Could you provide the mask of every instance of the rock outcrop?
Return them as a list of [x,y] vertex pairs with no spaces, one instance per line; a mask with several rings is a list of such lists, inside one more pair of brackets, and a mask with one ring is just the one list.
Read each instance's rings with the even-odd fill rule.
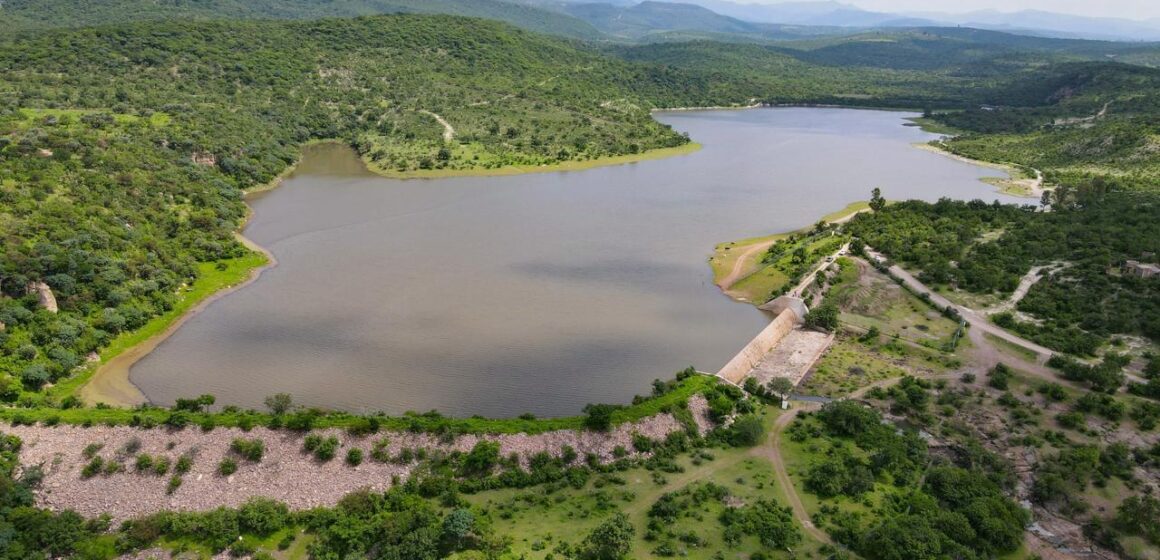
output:
[[39,305],[43,308],[52,313],[58,313],[58,305],[54,294],[51,289],[45,282],[29,282],[26,288],[28,294],[36,294],[38,297]]

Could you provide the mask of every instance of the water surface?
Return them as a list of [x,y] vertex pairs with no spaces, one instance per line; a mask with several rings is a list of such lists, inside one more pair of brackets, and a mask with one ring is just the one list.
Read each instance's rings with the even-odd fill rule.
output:
[[333,144],[309,147],[299,168],[282,186],[253,200],[254,216],[244,234],[270,250],[280,262],[256,282],[212,304],[133,368],[130,377],[155,404],[209,392],[221,403],[257,407],[269,393],[290,392],[299,403],[364,412],[437,409],[453,415],[573,415],[589,402],[624,402],[687,365],[714,372],[768,322],[767,316],[748,305],[732,302],[715,287],[706,261],[717,242],[801,228],[880,187],[887,198],[1002,198],[978,178],[999,174],[910,146],[933,137],[905,124],[907,113],[795,108],[660,114],[658,118],[702,143],[705,149],[687,156],[584,171],[501,177],[398,181],[369,174],[350,150]]

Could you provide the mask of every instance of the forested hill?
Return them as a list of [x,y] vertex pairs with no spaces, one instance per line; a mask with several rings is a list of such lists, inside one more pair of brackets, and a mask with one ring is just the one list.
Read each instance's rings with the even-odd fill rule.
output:
[[0,31],[105,25],[137,21],[192,19],[236,20],[241,19],[317,19],[331,17],[350,17],[397,13],[444,14],[484,18],[506,22],[525,29],[559,36],[586,39],[600,39],[601,33],[588,23],[565,14],[520,3],[500,0],[330,0],[323,2],[311,0],[91,0],[80,2],[73,0],[7,0],[0,3]]
[[[270,181],[298,157],[300,144],[311,139],[340,138],[355,145],[379,167],[392,170],[553,163],[685,144],[687,139],[650,118],[650,103],[629,87],[644,75],[628,63],[577,50],[564,41],[524,32],[499,23],[448,16],[402,15],[302,22],[152,22],[0,38],[0,291],[0,394],[7,398],[64,376],[116,334],[135,329],[174,304],[177,293],[209,263],[241,254],[232,236],[244,212],[240,191]],[[60,313],[44,309],[27,287],[39,281],[52,288]],[[455,142],[444,143],[444,130],[431,113],[443,117],[455,127]]]

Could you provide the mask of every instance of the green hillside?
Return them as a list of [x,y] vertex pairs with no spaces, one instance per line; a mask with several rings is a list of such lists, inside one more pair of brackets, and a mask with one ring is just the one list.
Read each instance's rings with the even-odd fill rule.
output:
[[540,9],[524,4],[499,0],[334,0],[323,2],[308,0],[165,0],[155,1],[127,0],[97,0],[85,2],[70,0],[7,0],[0,9],[0,30],[72,27],[113,24],[135,21],[185,19],[316,19],[330,17],[349,17],[396,13],[447,14],[498,20],[529,30],[567,37],[586,39],[600,38],[600,32],[585,22],[554,11]]
[[[270,182],[296,160],[304,141],[336,137],[357,147],[372,166],[393,173],[431,172],[582,161],[682,145],[689,140],[651,119],[651,102],[631,89],[641,72],[625,63],[578,50],[565,42],[491,22],[447,16],[398,15],[303,22],[153,22],[8,38],[0,46],[0,222],[5,233],[0,252],[0,323],[0,393],[7,397],[60,379],[118,334],[138,328],[175,305],[184,286],[204,272],[198,265],[238,257],[243,251],[232,235],[244,213],[240,191]],[[25,288],[31,282],[44,282],[54,290],[60,314],[40,309]],[[456,128],[451,142],[434,114]]]

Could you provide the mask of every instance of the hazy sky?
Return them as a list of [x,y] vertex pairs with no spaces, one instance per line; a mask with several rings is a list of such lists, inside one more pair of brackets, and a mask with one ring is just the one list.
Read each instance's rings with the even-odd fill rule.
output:
[[[1160,17],[1160,1],[1152,0],[956,0],[952,1],[940,0],[840,0],[868,10],[894,12],[965,12],[984,9],[994,9],[1007,12],[1029,9],[1103,17],[1114,17],[1132,19],[1144,19]],[[776,3],[784,0],[740,0],[745,2]]]

